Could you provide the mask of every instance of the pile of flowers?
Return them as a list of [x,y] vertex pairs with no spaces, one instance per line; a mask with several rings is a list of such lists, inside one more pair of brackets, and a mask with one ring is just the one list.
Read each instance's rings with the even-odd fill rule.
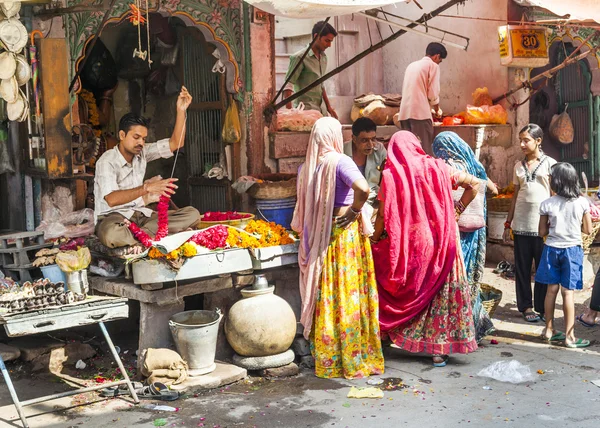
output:
[[290,236],[288,231],[284,227],[273,222],[268,222],[261,220],[251,220],[244,229],[249,233],[260,235],[259,243],[259,247],[265,247],[290,244],[295,241]]
[[160,259],[164,258],[168,260],[176,260],[182,257],[186,257],[187,258],[196,256],[198,253],[196,245],[193,243],[188,241],[181,246],[177,249],[167,254],[165,254],[158,250],[157,248],[153,247],[149,250],[148,256],[153,259]]
[[250,234],[234,228],[233,227],[229,227],[227,242],[228,247],[233,248],[257,248],[261,246],[259,238],[256,237]]
[[238,220],[251,217],[251,214],[245,214],[239,213],[235,211],[228,211],[226,212],[206,212],[202,217],[202,221],[221,221]]
[[[161,197],[158,204],[158,228],[154,239],[134,223],[130,222],[128,227],[136,239],[149,249],[148,257],[152,259],[161,259],[177,269],[183,265],[184,259],[196,256],[199,252],[199,247],[203,247],[209,250],[232,248],[256,248],[290,244],[294,242],[288,231],[282,226],[275,223],[261,220],[253,220],[249,221],[244,231],[231,226],[221,224],[201,230],[195,234],[179,248],[167,254],[163,253],[152,245],[168,235],[168,213],[169,197]],[[231,212],[207,212],[202,219],[208,221],[236,220],[250,217],[252,215],[229,211]]]

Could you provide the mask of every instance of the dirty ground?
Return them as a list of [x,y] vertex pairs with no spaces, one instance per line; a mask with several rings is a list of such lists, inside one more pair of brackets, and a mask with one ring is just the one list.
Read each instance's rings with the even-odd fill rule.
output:
[[[254,377],[220,389],[189,394],[176,402],[142,401],[141,406],[135,406],[126,398],[103,400],[93,393],[53,401],[26,408],[30,426],[35,427],[200,427],[213,428],[238,427],[355,427],[359,428],[396,426],[419,427],[491,426],[536,427],[596,427],[600,416],[600,387],[591,382],[600,379],[600,326],[590,330],[576,324],[576,335],[592,340],[592,346],[584,350],[568,350],[561,346],[549,346],[538,338],[543,324],[527,324],[516,310],[513,281],[500,278],[488,267],[483,281],[503,290],[503,299],[493,318],[498,332],[484,340],[479,350],[471,355],[452,355],[445,368],[432,368],[431,358],[408,355],[394,348],[386,348],[386,371],[379,386],[385,394],[381,399],[347,399],[351,386],[372,387],[366,380],[327,380],[315,378],[310,369],[303,369],[298,377],[272,380]],[[31,373],[28,363],[16,361],[7,364],[22,400],[70,388],[61,377],[45,372]],[[532,381],[520,384],[505,383],[477,376],[478,371],[500,360],[516,360],[528,366],[536,378]],[[104,378],[115,374],[108,358],[101,355],[85,361],[89,366],[78,373],[66,364],[61,376],[74,381],[70,376],[81,375],[91,383],[99,372]],[[0,427],[17,427],[21,425],[4,384],[0,381]],[[126,367],[134,367],[134,338],[119,338],[115,333],[113,341],[129,354],[124,354]],[[587,286],[584,291],[576,294],[577,312],[581,313],[591,294]],[[173,406],[177,411],[160,411],[147,409],[154,404]],[[561,306],[557,304],[558,328],[563,328]]]

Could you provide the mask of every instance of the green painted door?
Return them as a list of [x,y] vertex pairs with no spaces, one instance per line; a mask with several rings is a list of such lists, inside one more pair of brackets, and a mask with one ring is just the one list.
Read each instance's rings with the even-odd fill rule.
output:
[[[585,172],[589,180],[597,181],[600,169],[598,163],[599,154],[597,113],[598,105],[594,105],[593,97],[590,89],[592,77],[587,60],[582,60],[568,66],[558,72],[555,81],[559,107],[559,114],[567,110],[574,127],[574,141],[570,144],[561,146],[561,160],[573,164],[579,173]],[[572,44],[568,43],[558,49],[556,63],[561,64],[565,58],[573,52],[575,48]]]

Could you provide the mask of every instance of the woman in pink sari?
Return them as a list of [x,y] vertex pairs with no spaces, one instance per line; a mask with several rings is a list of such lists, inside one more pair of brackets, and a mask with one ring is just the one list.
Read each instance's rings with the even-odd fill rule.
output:
[[[374,259],[380,304],[380,323],[382,337],[391,339],[396,346],[412,353],[426,353],[434,356],[434,366],[445,366],[450,353],[468,353],[477,349],[467,277],[458,237],[457,218],[477,194],[479,180],[469,174],[455,170],[443,162],[425,154],[418,139],[411,132],[401,131],[393,135],[390,142],[379,195],[381,205],[372,238]],[[459,186],[466,188],[462,198],[456,205],[452,198],[452,189]]]
[[370,221],[372,210],[368,212],[367,200],[369,192],[369,185],[352,159],[343,154],[342,125],[335,119],[327,117],[318,120],[312,129],[306,159],[298,174],[298,199],[291,227],[300,234],[299,262],[300,270],[300,292],[302,300],[301,322],[304,327],[304,336],[310,340],[311,350],[315,359],[315,372],[318,377],[337,377],[356,378],[383,373],[384,363],[379,332],[377,289],[369,238],[373,231]]

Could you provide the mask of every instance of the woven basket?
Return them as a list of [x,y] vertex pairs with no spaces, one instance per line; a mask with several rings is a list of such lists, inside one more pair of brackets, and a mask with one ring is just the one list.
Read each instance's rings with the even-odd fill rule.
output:
[[481,297],[483,306],[491,317],[497,308],[502,298],[502,291],[488,284],[480,283],[480,289]]
[[254,176],[264,182],[257,183],[250,187],[247,193],[256,199],[262,199],[271,200],[288,198],[296,196],[297,191],[296,187],[297,179],[295,174],[261,174]]
[[600,230],[600,221],[592,222],[593,226],[592,231],[589,235],[587,234],[582,234],[582,241],[584,253],[589,253],[590,249],[591,246],[594,241],[596,236]]
[[512,198],[487,198],[487,210],[493,212],[509,212],[512,201]]

